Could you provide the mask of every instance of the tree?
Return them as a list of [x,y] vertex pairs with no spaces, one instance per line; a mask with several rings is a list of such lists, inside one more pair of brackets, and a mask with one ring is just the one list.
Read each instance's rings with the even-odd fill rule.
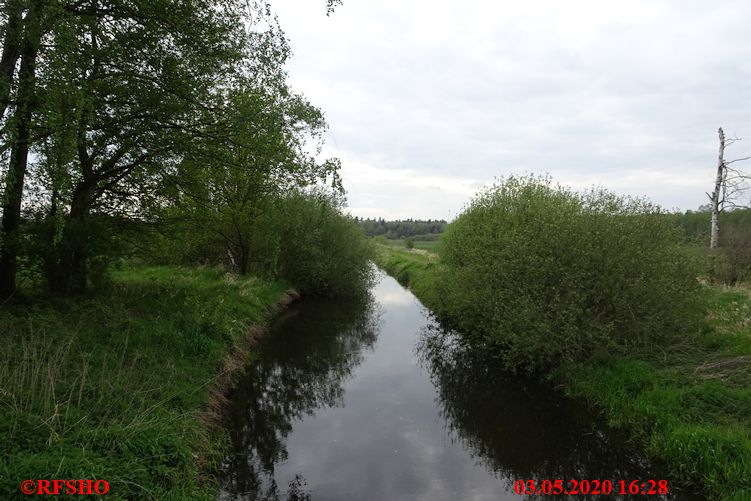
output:
[[[0,242],[0,295],[12,295],[16,285],[17,256],[29,239],[23,236],[22,222],[41,219],[50,229],[44,235],[44,269],[50,289],[62,292],[82,291],[87,282],[86,268],[92,246],[104,238],[92,232],[92,216],[146,218],[153,207],[163,203],[161,191],[165,180],[174,179],[174,173],[195,140],[214,130],[226,89],[237,88],[237,83],[252,78],[272,96],[285,75],[274,61],[285,58],[290,49],[278,41],[285,37],[271,15],[268,3],[233,0],[7,0],[0,9],[0,35],[3,44],[0,62],[0,154],[3,162],[2,235]],[[328,14],[340,1],[327,0]]]
[[747,183],[749,176],[736,169],[730,167],[731,164],[751,158],[747,157],[726,161],[724,157],[726,147],[741,139],[738,138],[726,138],[721,126],[718,131],[719,139],[719,149],[717,169],[714,188],[711,194],[706,193],[710,200],[711,224],[710,249],[717,249],[720,239],[719,214],[727,208],[738,208],[743,206],[739,204],[739,197],[750,188]]
[[189,218],[196,227],[206,235],[204,239],[219,245],[235,269],[243,275],[249,271],[255,221],[270,207],[273,200],[297,188],[329,182],[337,192],[343,191],[338,173],[340,163],[335,158],[319,163],[305,149],[309,142],[319,140],[326,127],[322,113],[301,96],[290,93],[288,89],[277,93],[270,94],[249,85],[229,90],[216,122],[201,140],[196,141],[176,170],[179,187],[174,206],[177,212]]
[[[29,152],[37,148],[42,159],[37,177],[39,187],[46,188],[50,217],[67,208],[66,222],[82,222],[97,201],[110,194],[121,192],[134,171],[163,162],[165,154],[175,152],[175,137],[168,132],[189,127],[191,114],[210,87],[227,74],[226,68],[241,60],[244,29],[242,11],[247,7],[240,0],[218,3],[214,1],[178,2],[171,0],[123,2],[119,0],[59,1],[8,2],[5,11],[3,59],[0,63],[0,100],[13,105],[13,114],[3,125],[3,148],[10,151],[3,196],[2,245],[0,252],[0,293],[11,295],[15,287],[22,205],[29,167]],[[85,281],[85,249],[78,245],[62,246],[56,275],[49,283],[55,289],[81,289]],[[57,232],[66,238],[69,233],[67,224]],[[21,59],[17,76],[14,72],[15,59]],[[56,176],[49,176],[51,166],[56,166]],[[73,130],[72,136],[63,132]],[[64,137],[73,141],[60,141]]]
[[[0,297],[14,293],[17,264],[17,257],[24,181],[28,166],[28,155],[31,144],[31,124],[36,90],[37,60],[42,39],[51,18],[48,6],[42,0],[31,0],[25,10],[20,1],[10,1],[6,6],[7,23],[6,24],[2,60],[0,64],[3,73],[0,77],[0,98],[3,102],[1,120],[6,106],[10,101],[12,87],[16,86],[15,99],[15,110],[9,123],[3,124],[3,133],[0,139],[10,136],[10,157],[5,179],[2,202],[2,238],[0,252]],[[17,59],[21,59],[18,77],[14,83],[15,67]],[[6,135],[6,129],[11,133]]]
[[[112,14],[103,9],[80,17],[79,34],[75,41],[76,50],[60,56],[66,58],[66,66],[75,70],[71,92],[80,97],[72,114],[78,127],[75,139],[76,159],[68,164],[66,186],[52,187],[68,213],[63,219],[62,240],[53,262],[48,267],[48,282],[51,289],[61,292],[82,291],[86,285],[86,264],[91,237],[86,227],[92,210],[131,217],[143,216],[158,189],[162,172],[177,162],[192,137],[199,133],[203,117],[201,111],[208,105],[217,82],[227,81],[246,55],[244,30],[240,22],[243,6],[226,2],[221,9],[211,0],[186,3],[164,0],[157,5],[153,2],[140,2],[133,10]],[[67,80],[58,84],[71,87]]]
[[22,5],[20,0],[10,0],[5,3],[5,7],[2,14],[4,18],[4,30],[2,55],[0,59],[0,121],[4,118],[11,94],[11,89],[15,74],[18,59],[20,55],[22,16]]

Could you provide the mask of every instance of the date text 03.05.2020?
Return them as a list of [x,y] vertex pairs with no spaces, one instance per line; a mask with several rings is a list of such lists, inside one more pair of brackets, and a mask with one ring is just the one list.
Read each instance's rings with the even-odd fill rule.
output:
[[515,494],[550,495],[609,495],[613,494],[620,495],[663,495],[668,493],[668,480],[620,480],[616,481],[606,480],[571,480],[565,481],[561,479],[551,480],[520,480],[514,482],[514,490]]

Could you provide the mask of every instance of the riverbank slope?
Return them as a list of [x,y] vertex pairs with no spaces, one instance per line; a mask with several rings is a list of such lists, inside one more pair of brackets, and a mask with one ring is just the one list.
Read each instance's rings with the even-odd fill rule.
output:
[[[670,473],[669,482],[700,486],[711,499],[738,500],[751,499],[751,294],[746,290],[705,287],[703,293],[707,314],[705,331],[680,344],[659,347],[648,352],[604,353],[578,364],[565,364],[544,376],[573,396],[584,399],[603,413],[612,426],[626,429],[647,456],[665,463]],[[436,287],[436,277],[441,265],[436,254],[414,252],[379,245],[377,264],[413,291],[427,307],[437,313],[441,311],[443,298]]]
[[221,269],[162,267],[126,267],[113,273],[111,286],[87,297],[74,299],[34,298],[28,306],[16,305],[1,312],[0,329],[4,350],[0,353],[0,487],[3,499],[22,496],[18,486],[23,479],[106,479],[110,485],[108,497],[115,499],[215,499],[217,486],[214,475],[228,442],[225,431],[211,425],[223,392],[248,355],[247,344],[278,306],[290,301],[287,284],[227,274]]

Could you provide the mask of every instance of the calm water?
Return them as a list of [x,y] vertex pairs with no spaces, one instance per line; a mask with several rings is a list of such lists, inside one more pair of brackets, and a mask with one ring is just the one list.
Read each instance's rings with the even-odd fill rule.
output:
[[[259,355],[232,396],[233,406],[229,422],[234,448],[225,461],[219,499],[276,500],[507,500],[538,499],[514,494],[513,486],[516,479],[597,479],[624,480],[665,478],[577,405],[544,386],[504,374],[493,361],[462,347],[455,336],[440,329],[412,294],[389,277],[382,274],[369,302],[350,303],[305,299],[276,321],[261,345]],[[683,492],[676,499],[698,499]]]

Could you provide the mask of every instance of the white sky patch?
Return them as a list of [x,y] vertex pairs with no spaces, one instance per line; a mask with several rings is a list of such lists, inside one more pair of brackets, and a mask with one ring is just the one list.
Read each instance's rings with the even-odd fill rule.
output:
[[350,210],[360,216],[442,218],[457,212],[479,186],[511,173],[550,173],[556,181],[578,187],[602,186],[624,194],[645,196],[666,207],[694,209],[705,202],[714,178],[718,126],[723,126],[728,134],[747,138],[728,150],[729,159],[751,155],[751,39],[751,2],[680,0],[614,2],[542,0],[538,2],[474,2],[469,4],[445,0],[347,0],[330,18],[325,16],[324,3],[308,0],[275,0],[274,6],[296,52],[288,67],[293,86],[324,110],[330,124],[327,145],[342,157]]
[[[345,154],[327,151],[342,159],[342,177],[349,201],[348,210],[355,216],[394,219],[419,218],[426,219],[449,219],[455,217],[461,208],[483,185],[479,181],[458,176],[437,175],[417,170],[379,167],[351,159]],[[435,207],[446,207],[446,212],[438,215]]]

